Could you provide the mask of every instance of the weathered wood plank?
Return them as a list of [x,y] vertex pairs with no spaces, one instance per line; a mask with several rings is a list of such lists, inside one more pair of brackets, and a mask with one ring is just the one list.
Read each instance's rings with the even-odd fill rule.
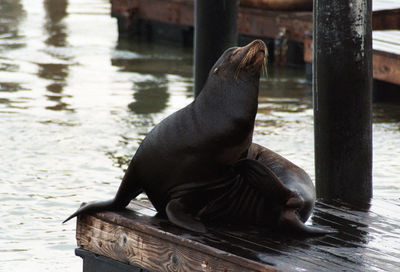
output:
[[[141,267],[151,271],[278,271],[271,266],[256,263],[228,253],[223,251],[208,247],[197,242],[188,240],[182,237],[154,228],[145,229],[139,218],[130,223],[129,227],[105,221],[99,218],[92,216],[84,216],[79,218],[77,226],[77,238],[78,246],[82,248],[107,257],[126,263]],[[155,231],[159,235],[150,235]],[[112,217],[118,216],[106,213]]]
[[373,0],[373,12],[372,25],[374,30],[396,29],[400,29],[400,1],[396,0]]
[[[315,269],[315,266],[324,267],[325,260],[311,260],[307,257],[303,257],[293,256],[290,252],[286,252],[288,241],[292,241],[292,238],[286,236],[278,233],[270,233],[270,231],[251,228],[235,227],[230,227],[228,232],[227,228],[214,226],[215,227],[209,227],[210,233],[204,234],[199,241],[217,248],[230,249],[228,250],[247,259],[271,265],[282,271],[291,271],[295,267],[300,267],[307,270]],[[155,211],[152,206],[145,202],[137,202],[135,201],[130,204],[129,208],[136,211],[145,212],[150,215],[154,215]],[[190,239],[197,240],[199,237],[188,236]],[[259,245],[258,240],[264,238],[263,243]],[[334,267],[330,263],[325,269]],[[255,239],[247,239],[252,236]],[[340,268],[338,265],[336,268]]]
[[375,79],[377,79],[395,84],[400,85],[400,58],[398,57],[395,58],[387,56],[387,54],[384,54],[374,53],[373,58],[373,75]]
[[327,203],[318,202],[311,220],[319,225],[329,226],[339,231],[335,234],[318,237],[301,238],[245,226],[237,227],[209,226],[209,232],[203,235],[193,234],[172,225],[165,219],[158,218],[154,209],[148,202],[132,202],[129,208],[137,212],[128,210],[117,213],[107,212],[85,217],[79,218],[77,233],[78,246],[88,250],[127,263],[138,265],[151,271],[190,271],[225,271],[260,271],[296,271],[300,270],[311,271],[394,271],[400,266],[400,219],[398,215],[400,203],[387,203],[376,199],[370,211],[357,209],[337,202]]

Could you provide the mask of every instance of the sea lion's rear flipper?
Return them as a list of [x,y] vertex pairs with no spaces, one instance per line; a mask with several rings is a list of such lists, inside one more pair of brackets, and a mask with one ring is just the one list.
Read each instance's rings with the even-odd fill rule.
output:
[[288,232],[292,233],[294,232],[298,234],[309,235],[322,235],[335,233],[337,232],[331,229],[325,229],[317,227],[307,225],[302,222],[294,209],[287,209],[281,213],[281,215],[279,219],[278,227]]
[[287,188],[279,179],[274,172],[260,162],[256,160],[252,159],[242,159],[234,165],[235,170],[241,175],[245,181],[258,190],[259,190],[267,195],[269,199],[274,200],[279,200],[285,202],[290,198],[294,196],[292,191]]
[[295,192],[293,192],[282,183],[272,170],[260,162],[252,159],[244,159],[237,162],[234,166],[236,170],[243,178],[245,182],[246,182],[264,194],[268,200],[269,206],[275,206],[277,210],[281,210],[278,221],[278,228],[293,233],[308,235],[320,235],[332,233],[335,231],[306,225],[304,223],[299,217],[298,210],[302,208],[304,204],[303,198]]
[[169,201],[166,207],[166,213],[169,220],[171,222],[176,225],[189,230],[201,233],[207,232],[205,227],[202,223],[198,221],[191,215],[185,210],[185,207],[183,203],[181,198],[176,198],[178,199],[173,199]]

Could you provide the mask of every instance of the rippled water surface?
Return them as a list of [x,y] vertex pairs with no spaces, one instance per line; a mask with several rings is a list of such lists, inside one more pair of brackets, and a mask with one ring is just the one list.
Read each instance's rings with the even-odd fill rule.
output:
[[[81,201],[111,198],[116,191],[128,162],[146,133],[164,117],[192,101],[192,53],[190,48],[118,40],[116,21],[110,17],[109,0],[0,0],[0,177],[0,271],[81,271],[82,261],[74,255],[75,241],[75,223],[61,224],[63,219],[78,207]],[[313,123],[310,88],[305,82],[303,70],[270,68],[268,80],[263,78],[255,134],[255,141],[275,150],[306,169],[314,177],[313,154]],[[396,104],[374,104],[374,179],[375,199],[399,202],[400,148],[400,106]]]

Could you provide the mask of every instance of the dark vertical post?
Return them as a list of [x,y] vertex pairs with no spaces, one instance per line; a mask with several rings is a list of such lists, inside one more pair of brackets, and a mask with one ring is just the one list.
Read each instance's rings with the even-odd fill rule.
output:
[[352,203],[364,203],[369,201],[372,196],[372,126],[371,122],[372,88],[372,45],[371,22],[371,0],[314,0],[314,55],[313,78],[314,112],[315,138],[316,183],[317,197],[328,199],[340,199]]
[[195,7],[195,58],[194,62],[195,66],[194,77],[195,97],[199,94],[208,76],[209,71],[215,62],[226,49],[236,45],[237,41],[237,17],[239,0],[196,0]]

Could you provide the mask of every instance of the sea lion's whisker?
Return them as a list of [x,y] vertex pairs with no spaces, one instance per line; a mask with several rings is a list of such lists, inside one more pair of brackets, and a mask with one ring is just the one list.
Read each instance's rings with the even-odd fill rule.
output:
[[266,58],[264,59],[263,70],[264,74],[267,79],[268,77],[268,71],[267,62]]
[[[268,55],[267,50],[264,45],[264,47],[256,46],[254,46],[250,48],[249,49],[245,55],[240,62],[235,71],[235,73],[234,78],[237,79],[240,72],[245,66],[250,64],[251,61],[255,58],[258,53],[262,51],[265,54],[263,55]],[[263,70],[266,69],[266,58],[264,57],[262,68]],[[259,62],[258,59],[257,62]]]
[[255,54],[256,52],[256,48],[250,48],[246,55],[243,58],[239,64],[235,72],[235,79],[237,79],[239,72],[245,67]]

